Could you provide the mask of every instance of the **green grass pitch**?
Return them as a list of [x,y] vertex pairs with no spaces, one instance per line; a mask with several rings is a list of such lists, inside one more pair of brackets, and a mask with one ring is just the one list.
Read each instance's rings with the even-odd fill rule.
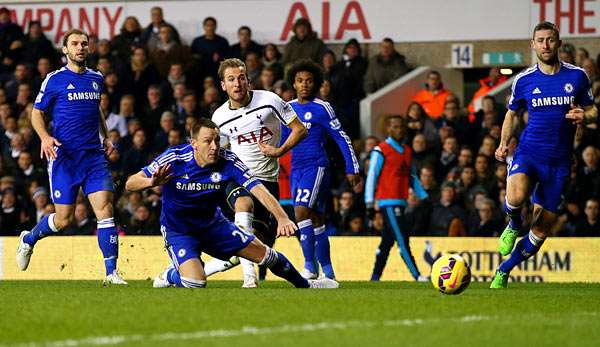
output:
[[279,281],[265,282],[256,290],[241,289],[238,281],[210,281],[207,289],[152,289],[150,281],[134,281],[127,287],[102,287],[98,281],[0,281],[0,346],[101,346],[113,344],[123,346],[600,346],[600,284],[509,284],[509,290],[491,291],[482,283],[474,283],[461,295],[451,296],[439,294],[427,283],[389,282],[343,282],[339,290],[301,290]]

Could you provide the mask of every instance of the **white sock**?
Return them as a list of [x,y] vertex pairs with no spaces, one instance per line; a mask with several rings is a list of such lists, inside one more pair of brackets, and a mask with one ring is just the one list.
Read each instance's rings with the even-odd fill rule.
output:
[[256,268],[255,270],[254,262],[251,261],[240,257],[240,263],[242,267],[242,270],[244,277],[253,277],[257,278]]
[[224,261],[216,258],[212,258],[209,262],[205,263],[204,270],[207,277],[219,272],[222,272],[230,269],[234,267],[239,264],[233,264],[229,261]]
[[235,221],[234,219],[235,224],[247,231],[249,232],[253,232],[253,226],[252,228],[253,219],[253,213],[247,212],[236,212],[235,215]]

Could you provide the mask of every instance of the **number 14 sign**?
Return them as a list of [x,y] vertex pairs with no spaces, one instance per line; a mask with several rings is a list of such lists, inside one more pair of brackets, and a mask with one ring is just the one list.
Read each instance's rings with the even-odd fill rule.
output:
[[469,68],[473,67],[473,44],[452,44],[451,49],[451,67],[456,68]]

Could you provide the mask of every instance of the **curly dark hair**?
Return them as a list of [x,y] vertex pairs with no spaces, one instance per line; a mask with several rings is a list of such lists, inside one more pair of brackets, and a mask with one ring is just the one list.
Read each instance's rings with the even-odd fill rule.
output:
[[312,93],[312,97],[319,93],[318,92],[324,80],[324,76],[323,71],[320,66],[312,61],[307,59],[303,59],[298,61],[292,65],[288,72],[288,81],[293,87],[296,75],[300,72],[307,72],[311,73],[313,78],[314,84]]

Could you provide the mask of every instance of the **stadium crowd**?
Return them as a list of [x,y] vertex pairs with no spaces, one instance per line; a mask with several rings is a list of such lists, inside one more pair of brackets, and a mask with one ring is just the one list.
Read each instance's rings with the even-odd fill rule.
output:
[[[298,19],[293,28],[294,34],[283,49],[271,43],[264,44],[253,41],[251,28],[243,26],[238,29],[239,42],[231,44],[217,33],[217,20],[209,16],[202,21],[203,34],[188,44],[182,41],[176,28],[164,19],[162,9],[155,7],[150,12],[151,22],[144,28],[136,17],[127,17],[119,33],[112,40],[90,36],[88,67],[102,71],[105,77],[105,90],[101,97],[101,107],[106,114],[110,137],[116,148],[108,158],[116,186],[117,222],[122,233],[130,235],[159,235],[160,188],[144,193],[126,193],[123,188],[126,178],[136,172],[169,146],[188,141],[191,125],[200,117],[208,117],[225,101],[217,75],[218,63],[229,56],[245,60],[252,88],[273,91],[287,101],[294,99],[294,91],[285,78],[286,69],[297,60],[307,58],[320,64],[327,76],[320,90],[320,98],[330,102],[355,146],[365,176],[371,150],[383,139],[372,136],[359,138],[359,101],[411,70],[404,57],[395,50],[393,41],[387,37],[380,43],[378,52],[369,59],[362,54],[360,42],[350,39],[339,57],[320,40],[307,19]],[[408,121],[407,143],[412,147],[414,164],[429,198],[420,202],[413,193],[408,200],[407,219],[412,235],[455,236],[498,236],[505,226],[504,201],[507,167],[493,159],[506,109],[491,97],[483,97],[479,103],[466,106],[451,91],[444,88],[442,75],[434,71],[427,76],[426,87],[414,96],[414,102],[405,110],[398,110]],[[46,76],[65,62],[52,43],[45,36],[39,22],[33,21],[25,29],[11,22],[9,10],[2,7],[0,14],[0,188],[2,204],[0,212],[0,236],[19,235],[20,230],[31,228],[45,215],[53,211],[44,162],[40,160],[39,139],[32,129],[30,116],[34,100]],[[597,123],[579,128],[570,184],[564,191],[565,202],[561,208],[560,220],[552,233],[558,236],[600,236],[599,206],[600,188],[600,136]],[[368,221],[362,191],[353,192],[345,181],[343,160],[333,144],[328,150],[334,166],[333,189],[327,209],[332,232],[338,235],[378,235],[383,226],[383,218],[378,212]],[[585,69],[592,83],[596,104],[600,104],[600,78],[597,64],[583,47],[563,44],[560,58]],[[87,202],[81,197],[75,209],[75,223],[63,235],[87,235],[95,233],[96,225]],[[479,97],[506,79],[493,67],[475,96]],[[522,121],[511,141],[512,151],[526,122]],[[528,232],[530,219],[526,219],[522,233]]]

